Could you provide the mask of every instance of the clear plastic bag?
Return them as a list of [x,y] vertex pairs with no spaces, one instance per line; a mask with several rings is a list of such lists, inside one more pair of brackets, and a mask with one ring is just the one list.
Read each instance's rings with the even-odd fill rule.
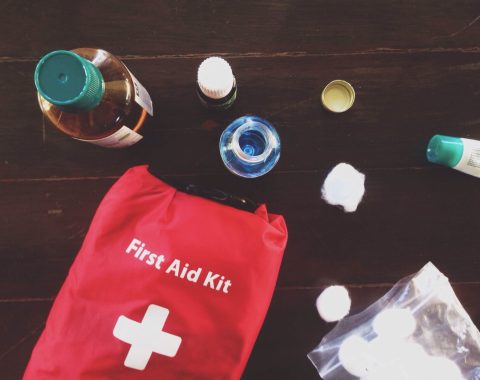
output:
[[323,338],[321,342],[308,356],[324,380],[350,380],[354,379],[371,380],[480,380],[480,333],[458,300],[448,280],[432,263],[428,263],[416,274],[402,279],[385,295],[361,313],[344,318]]

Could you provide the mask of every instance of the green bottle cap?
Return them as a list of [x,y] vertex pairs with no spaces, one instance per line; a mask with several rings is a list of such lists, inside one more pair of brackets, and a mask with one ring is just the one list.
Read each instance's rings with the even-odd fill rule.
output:
[[427,157],[428,161],[450,167],[455,167],[460,161],[463,154],[463,143],[460,138],[441,135],[434,135],[430,140],[428,144],[427,151]]
[[87,111],[97,106],[100,102],[103,96],[105,90],[104,81],[102,75],[96,66],[86,59],[71,51],[60,50],[47,53],[38,63],[35,70],[34,79],[36,87],[41,96],[54,105],[66,111],[73,112]]

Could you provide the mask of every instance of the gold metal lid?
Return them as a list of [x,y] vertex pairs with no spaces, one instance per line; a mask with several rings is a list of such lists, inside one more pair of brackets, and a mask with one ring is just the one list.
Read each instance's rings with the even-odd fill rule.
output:
[[347,82],[343,80],[334,80],[326,85],[326,86],[322,92],[321,99],[323,106],[328,110],[335,113],[341,113],[346,111],[351,108],[354,102],[355,98],[355,92],[352,86]]

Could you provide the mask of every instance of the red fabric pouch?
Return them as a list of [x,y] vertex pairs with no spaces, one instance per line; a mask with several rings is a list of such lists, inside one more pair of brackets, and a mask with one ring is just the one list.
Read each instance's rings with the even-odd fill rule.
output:
[[55,301],[43,332],[34,349],[23,379],[29,380],[60,379],[64,380],[137,379],[236,379],[240,378],[266,314],[274,289],[287,238],[287,231],[283,217],[268,213],[263,204],[252,213],[179,191],[151,174],[145,165],[129,169],[113,186],[100,204],[83,244]]

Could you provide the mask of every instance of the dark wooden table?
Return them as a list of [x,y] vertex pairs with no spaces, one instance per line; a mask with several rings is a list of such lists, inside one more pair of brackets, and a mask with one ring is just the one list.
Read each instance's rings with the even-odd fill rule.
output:
[[[272,212],[284,214],[291,234],[272,304],[244,375],[244,379],[314,379],[319,378],[306,355],[332,327],[321,321],[314,307],[315,298],[327,284],[347,284],[353,299],[352,311],[357,313],[386,292],[400,278],[417,271],[430,259],[447,275],[474,322],[479,323],[480,180],[425,162],[425,148],[430,135],[440,133],[480,139],[480,21],[480,2],[473,0],[434,0],[186,1],[123,1],[3,0],[0,4],[0,99],[2,103],[2,124],[0,134],[0,379],[19,379],[57,293],[80,246],[96,208],[108,188],[128,167],[145,162],[157,166],[167,178],[180,179],[219,188],[266,202]],[[44,122],[36,100],[32,74],[37,60],[48,51],[86,46],[103,48],[121,57],[151,93],[157,113],[149,123],[147,137],[135,147],[121,151],[107,150],[69,139]],[[283,142],[282,157],[273,172],[254,181],[237,178],[224,168],[218,153],[218,139],[224,127],[234,118],[249,113],[265,117],[276,126]],[[194,91],[197,65],[208,55],[222,55],[231,63],[239,84],[239,99],[230,111],[213,116],[201,108]],[[338,162],[349,162],[366,174],[366,196],[356,213],[348,214],[320,200],[320,188],[328,171]],[[318,100],[325,83],[340,78],[351,82],[358,93],[353,109],[342,115],[328,114]]]

